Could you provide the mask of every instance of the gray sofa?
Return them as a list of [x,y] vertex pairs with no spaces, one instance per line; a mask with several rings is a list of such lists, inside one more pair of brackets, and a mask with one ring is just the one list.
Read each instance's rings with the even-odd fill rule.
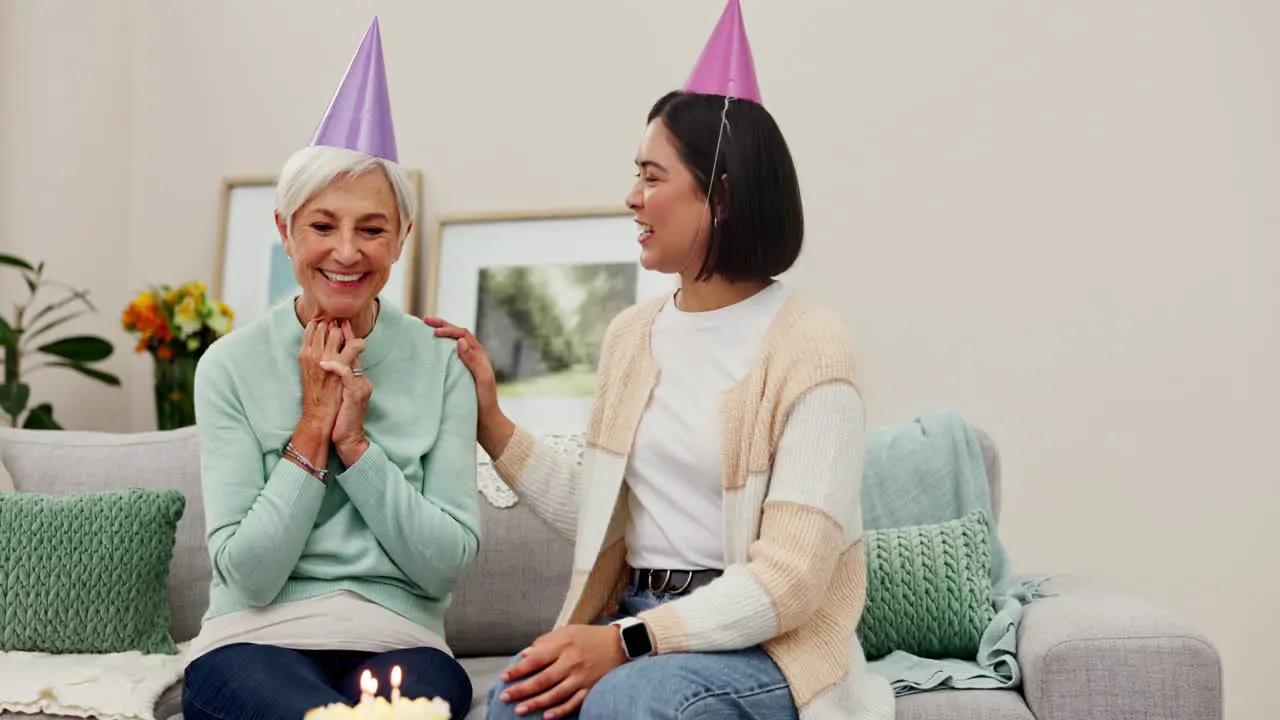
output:
[[[1018,691],[938,690],[899,698],[897,716],[905,720],[1139,720],[1219,720],[1223,711],[1221,663],[1214,646],[1201,633],[1146,602],[1077,579],[1053,578],[1046,588],[1053,596],[1027,605],[1018,638],[1024,684]],[[56,494],[123,487],[176,488],[185,493],[188,503],[179,531],[168,584],[175,638],[181,642],[194,636],[206,605],[210,566],[204,543],[197,438],[194,428],[163,432],[119,434],[67,431],[30,431],[0,428],[0,452],[18,490]],[[552,625],[567,581],[572,549],[538,520],[524,502],[502,510],[481,499],[484,526],[481,555],[456,593],[447,621],[448,639],[473,678],[476,697],[470,718],[484,717],[484,694],[510,656]],[[994,444],[980,432],[994,501],[999,506],[1000,465]],[[180,713],[179,690],[175,686],[162,697],[155,717],[164,720]]]

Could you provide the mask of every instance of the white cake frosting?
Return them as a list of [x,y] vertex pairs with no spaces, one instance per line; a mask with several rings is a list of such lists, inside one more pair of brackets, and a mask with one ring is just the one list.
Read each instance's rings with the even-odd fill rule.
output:
[[403,677],[402,669],[397,665],[391,672],[392,700],[377,696],[378,681],[367,668],[362,674],[360,684],[362,693],[360,702],[353,707],[342,703],[334,703],[314,708],[306,713],[303,720],[451,720],[451,709],[449,703],[438,697],[431,699],[423,698],[407,699],[401,696],[399,690]]
[[439,698],[432,699],[420,698],[412,699],[399,698],[393,703],[379,697],[358,704],[354,707],[341,703],[335,703],[315,708],[307,712],[304,720],[451,720],[450,707],[447,702]]

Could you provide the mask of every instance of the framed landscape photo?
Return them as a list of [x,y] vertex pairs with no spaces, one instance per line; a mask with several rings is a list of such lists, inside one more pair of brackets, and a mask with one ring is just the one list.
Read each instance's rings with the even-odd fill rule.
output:
[[441,218],[434,247],[427,313],[472,330],[493,361],[502,408],[513,421],[535,433],[575,433],[584,432],[595,387],[600,348],[607,325],[619,312],[639,301],[671,292],[676,288],[674,277],[644,270],[639,263],[638,231],[631,213],[624,208]]
[[[266,312],[271,307],[299,291],[291,261],[287,256],[275,223],[275,176],[224,179],[221,196],[217,256],[212,293],[236,313],[236,327],[242,327]],[[407,312],[415,312],[416,279],[421,213],[420,209],[413,228],[381,294],[385,298]],[[421,172],[409,170],[408,174],[421,207]]]

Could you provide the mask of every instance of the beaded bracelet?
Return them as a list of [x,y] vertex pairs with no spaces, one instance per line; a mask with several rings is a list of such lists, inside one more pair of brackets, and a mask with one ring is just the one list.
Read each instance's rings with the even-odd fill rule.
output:
[[284,449],[284,456],[293,460],[302,466],[304,470],[322,482],[326,480],[327,470],[317,467],[307,458],[298,451],[290,441]]

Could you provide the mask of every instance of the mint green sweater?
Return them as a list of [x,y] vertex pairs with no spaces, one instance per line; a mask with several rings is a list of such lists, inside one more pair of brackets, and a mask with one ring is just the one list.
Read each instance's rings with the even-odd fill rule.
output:
[[328,480],[324,484],[280,456],[301,415],[301,384],[298,357],[303,331],[290,301],[279,304],[259,319],[222,337],[210,347],[197,366],[195,394],[207,539],[213,569],[207,618],[243,609],[296,600],[345,589],[355,592],[445,637],[443,620],[454,587],[477,553],[481,529],[476,484],[476,398],[473,378],[457,355],[455,341],[435,337],[431,328],[384,301],[361,358],[373,388],[364,427],[371,446],[353,466],[346,468],[331,449]]

